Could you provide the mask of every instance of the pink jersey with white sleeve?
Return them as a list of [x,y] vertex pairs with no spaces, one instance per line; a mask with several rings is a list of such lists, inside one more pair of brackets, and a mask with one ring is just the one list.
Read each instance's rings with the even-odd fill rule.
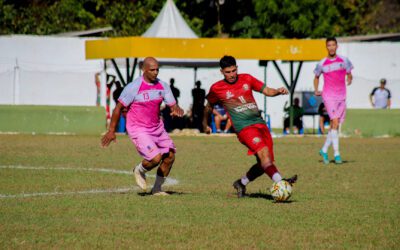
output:
[[346,74],[351,73],[353,66],[349,59],[345,57],[337,55],[335,58],[331,59],[327,57],[320,61],[317,65],[314,71],[315,75],[319,77],[322,73],[324,77],[324,84],[322,92],[322,96],[324,100],[346,100]]
[[160,106],[163,100],[169,107],[175,105],[176,101],[168,84],[157,79],[155,83],[149,83],[144,80],[143,77],[139,77],[125,87],[118,100],[123,105],[128,108],[126,129],[130,133],[139,130],[150,130],[158,128],[162,123],[160,117]]

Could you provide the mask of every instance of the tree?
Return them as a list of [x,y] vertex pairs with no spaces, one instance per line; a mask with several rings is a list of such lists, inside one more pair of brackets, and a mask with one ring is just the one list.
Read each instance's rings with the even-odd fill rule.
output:
[[[267,0],[225,0],[223,4],[219,6],[219,11],[222,33],[231,37],[262,38],[317,38],[329,36],[342,36],[386,32],[400,32],[400,4],[398,0]],[[19,0],[0,0],[0,34],[26,34],[47,35],[63,32],[85,30],[112,25],[113,30],[103,35],[108,36],[139,36],[148,28],[155,19],[165,2],[157,0]],[[218,37],[218,14],[215,0],[174,0],[184,18],[192,29],[201,37]]]

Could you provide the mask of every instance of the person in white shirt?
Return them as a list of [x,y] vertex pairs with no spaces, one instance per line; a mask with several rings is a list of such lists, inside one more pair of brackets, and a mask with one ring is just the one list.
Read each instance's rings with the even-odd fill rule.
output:
[[380,87],[375,87],[372,91],[370,95],[370,101],[372,106],[377,109],[390,109],[391,103],[391,92],[386,88],[385,87],[386,83],[386,79],[381,79],[380,82]]

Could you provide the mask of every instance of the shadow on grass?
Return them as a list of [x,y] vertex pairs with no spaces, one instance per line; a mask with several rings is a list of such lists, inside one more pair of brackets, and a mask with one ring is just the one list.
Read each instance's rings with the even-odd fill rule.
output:
[[[170,195],[183,195],[186,193],[181,192],[167,191],[165,192],[168,193]],[[142,196],[152,196],[152,193],[150,192],[140,192],[138,193],[137,194],[137,195]]]
[[[334,160],[330,160],[330,164],[337,165],[341,165],[350,163],[354,163],[356,161],[350,160],[351,161],[343,160],[341,164],[336,164]],[[324,165],[322,160],[319,160],[319,164],[320,163]]]
[[256,192],[258,193],[251,193],[246,195],[246,197],[252,198],[256,198],[270,200],[275,202],[272,203],[281,204],[286,204],[296,202],[291,200],[285,201],[279,201],[281,202],[274,201],[273,197],[269,194],[264,193],[260,192]]
[[273,197],[269,194],[264,193],[260,192],[256,192],[258,193],[251,193],[246,195],[246,197],[253,198],[260,198],[262,199],[273,200]]

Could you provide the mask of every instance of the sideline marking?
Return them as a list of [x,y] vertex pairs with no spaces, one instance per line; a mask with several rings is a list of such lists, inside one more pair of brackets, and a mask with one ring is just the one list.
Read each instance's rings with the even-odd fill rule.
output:
[[[49,196],[65,195],[84,194],[89,194],[112,193],[122,193],[132,191],[136,191],[141,190],[137,187],[125,187],[121,188],[99,189],[94,189],[79,191],[75,191],[57,192],[59,191],[51,192],[25,193],[15,194],[0,194],[0,198],[24,198],[28,197]],[[11,169],[34,170],[50,170],[73,171],[85,171],[98,172],[118,174],[129,175],[133,175],[133,171],[117,170],[113,169],[97,168],[84,168],[60,167],[56,168],[46,167],[20,166],[22,165],[14,166],[0,166],[0,169]],[[176,179],[168,177],[165,182],[165,186],[177,185],[180,182]],[[155,178],[155,175],[148,175],[146,177]],[[153,186],[149,186],[150,188]]]

